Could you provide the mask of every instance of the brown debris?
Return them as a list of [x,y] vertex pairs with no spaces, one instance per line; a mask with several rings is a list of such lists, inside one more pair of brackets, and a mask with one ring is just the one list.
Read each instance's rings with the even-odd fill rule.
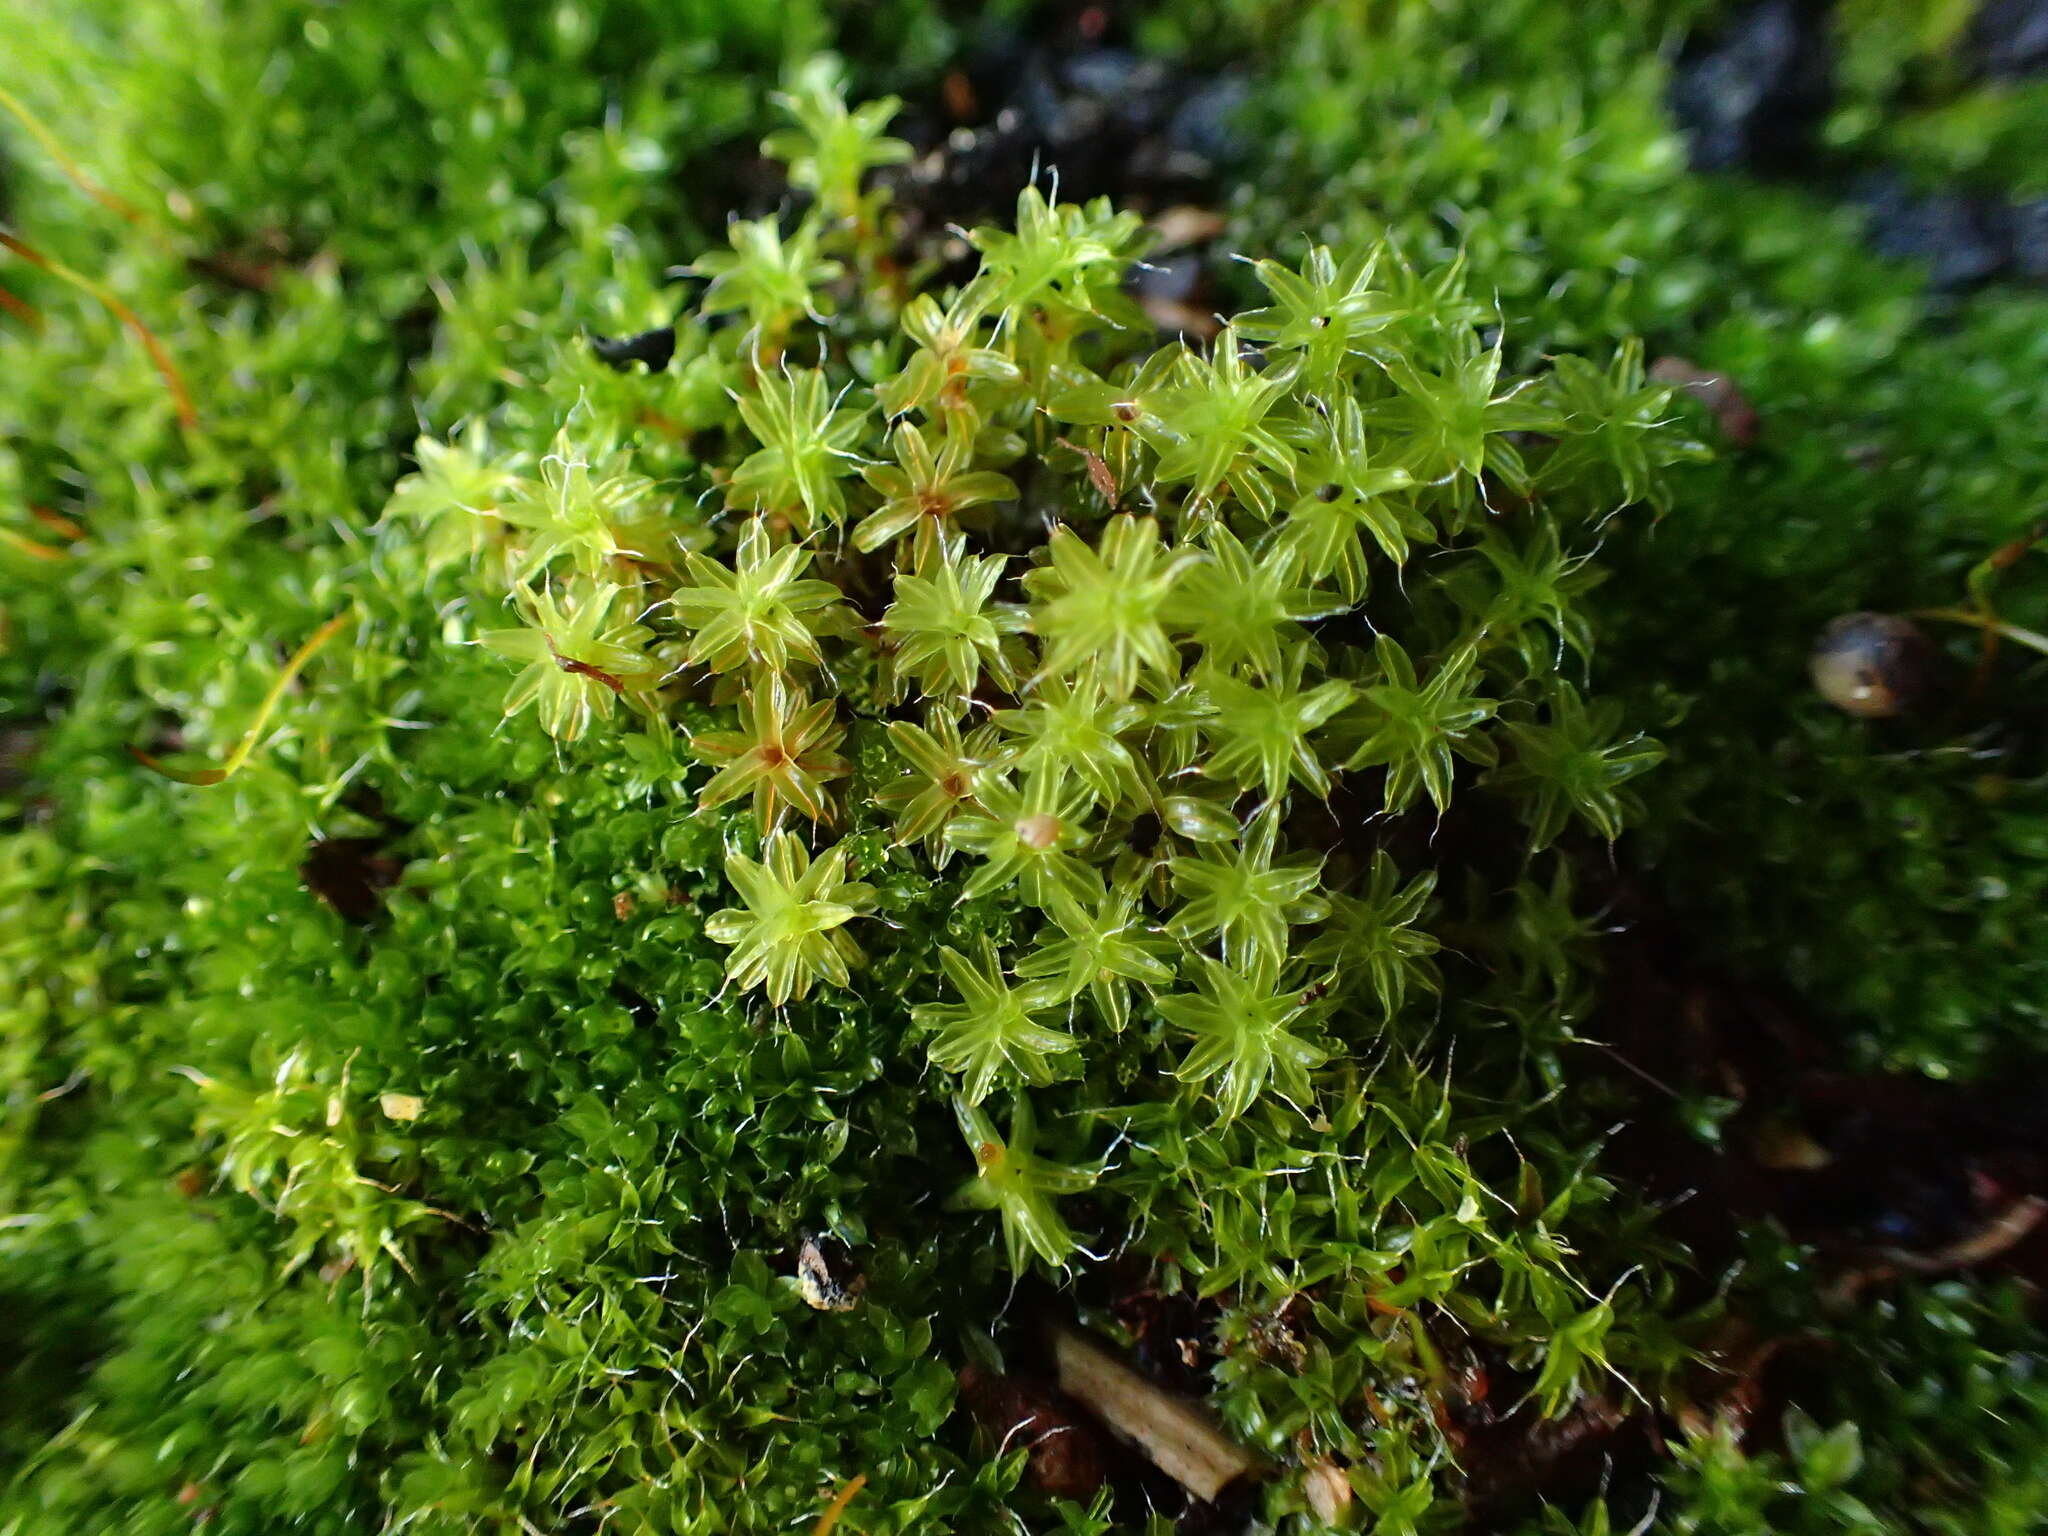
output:
[[960,1401],[996,1442],[1000,1454],[1022,1445],[1028,1449],[1026,1476],[1034,1486],[1053,1496],[1081,1500],[1093,1498],[1108,1476],[1108,1449],[1101,1434],[1078,1407],[1049,1385],[1023,1377],[999,1374],[971,1364],[959,1371]]
[[1152,294],[1140,294],[1140,305],[1158,330],[1165,335],[1186,337],[1201,341],[1213,340],[1223,326],[1214,312],[1167,296]]
[[403,862],[383,851],[383,839],[376,837],[326,838],[312,843],[300,867],[300,877],[308,890],[348,922],[365,926],[382,912],[382,892],[396,884],[403,870]]
[[948,117],[956,123],[969,123],[977,121],[981,115],[980,103],[970,77],[960,69],[948,71],[942,82],[941,95]]
[[866,1276],[853,1269],[843,1252],[829,1255],[816,1237],[805,1236],[800,1244],[796,1269],[800,1292],[805,1302],[815,1310],[846,1313],[856,1308],[866,1287]]
[[1115,477],[1102,456],[1064,437],[1054,440],[1060,445],[1074,452],[1084,460],[1091,483],[1111,513],[1116,512],[1120,497],[1120,490]]
[[1336,1525],[1344,1516],[1352,1501],[1352,1489],[1345,1472],[1328,1459],[1319,1457],[1307,1463],[1302,1476],[1303,1493],[1316,1518],[1325,1525]]
[[1148,226],[1155,236],[1154,253],[1167,252],[1206,243],[1219,237],[1225,230],[1227,222],[1223,214],[1218,211],[1188,204],[1178,204],[1164,210],[1150,221]]
[[0,795],[12,794],[27,782],[29,764],[40,748],[41,733],[26,727],[12,726],[0,730]]
[[1981,1265],[2048,1284],[2048,1136],[2037,1110],[2042,1085],[2037,1073],[2012,1072],[1965,1084],[1900,1074],[1830,1072],[1837,1053],[1830,1021],[1805,1000],[1723,973],[1701,959],[1684,927],[1643,886],[1630,884],[1612,898],[1618,936],[1608,946],[1610,983],[1596,1032],[1646,1108],[1658,1097],[1717,1092],[1740,1102],[1723,1127],[1722,1153],[1709,1156],[1676,1115],[1654,1111],[1635,1115],[1610,1145],[1608,1164],[1665,1206],[1664,1231],[1693,1250],[1707,1271],[1736,1261],[1748,1227],[1767,1219],[1817,1251],[1812,1283],[1832,1305],[1905,1276]]
[[267,294],[276,283],[277,262],[273,260],[253,259],[228,251],[221,251],[188,258],[188,266],[195,274],[209,278],[231,289],[254,294]]
[[1760,1127],[1751,1140],[1751,1155],[1760,1167],[1777,1171],[1813,1172],[1827,1167],[1833,1160],[1832,1155],[1802,1129],[1773,1120]]
[[1185,1290],[1163,1292],[1144,1279],[1121,1288],[1112,1303],[1113,1315],[1131,1339],[1135,1363],[1140,1370],[1169,1389],[1191,1396],[1200,1396],[1208,1387],[1208,1370],[1216,1355],[1215,1338],[1220,1307],[1213,1299],[1205,1300]]
[[1583,1397],[1557,1419],[1542,1419],[1532,1403],[1464,1437],[1460,1460],[1466,1471],[1466,1503],[1477,1516],[1489,1517],[1520,1506],[1535,1489],[1564,1500],[1596,1490],[1602,1473],[1613,1458],[1617,1437],[1632,1424],[1646,1431],[1648,1422],[1603,1393]]
[[1758,1339],[1755,1329],[1741,1319],[1731,1318],[1724,1322],[1719,1335],[1703,1352],[1714,1363],[1717,1376],[1695,1401],[1680,1405],[1673,1414],[1679,1429],[1690,1437],[1709,1433],[1717,1424],[1726,1426],[1739,1441],[1747,1437],[1752,1424],[1767,1416],[1762,1412],[1774,1402],[1765,1378],[1774,1361],[1796,1341],[1783,1335]]
[[1309,1301],[1305,1295],[1297,1293],[1276,1309],[1256,1315],[1250,1322],[1249,1341],[1257,1355],[1265,1362],[1292,1373],[1298,1373],[1307,1361],[1306,1327],[1309,1314]]
[[1738,447],[1749,447],[1756,441],[1760,423],[1759,415],[1734,382],[1724,374],[1705,369],[1682,357],[1669,356],[1656,360],[1648,370],[1649,380],[1678,386],[1698,399],[1714,416],[1724,435]]

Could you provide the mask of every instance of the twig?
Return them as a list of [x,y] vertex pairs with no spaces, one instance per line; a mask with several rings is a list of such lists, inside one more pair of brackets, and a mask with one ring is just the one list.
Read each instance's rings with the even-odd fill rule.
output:
[[1060,1389],[1090,1409],[1108,1427],[1137,1446],[1154,1463],[1200,1499],[1211,1502],[1230,1483],[1253,1472],[1258,1464],[1252,1455],[1225,1437],[1196,1405],[1162,1389],[1075,1329],[1053,1324],[1050,1334]]
[[1914,617],[1951,621],[1976,627],[2041,653],[2048,654],[2048,635],[1966,609],[1955,608],[1918,609]]
[[1981,1263],[2012,1249],[2048,1216],[2048,1200],[2029,1194],[2014,1201],[1971,1234],[1931,1253],[1921,1254],[1889,1248],[1885,1256],[1895,1264],[1921,1274],[1940,1273]]

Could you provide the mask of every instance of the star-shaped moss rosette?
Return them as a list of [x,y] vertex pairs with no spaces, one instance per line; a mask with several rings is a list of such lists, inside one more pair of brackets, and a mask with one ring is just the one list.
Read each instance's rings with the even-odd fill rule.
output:
[[488,430],[480,423],[472,425],[460,440],[442,443],[425,436],[416,440],[413,451],[418,470],[399,481],[383,513],[387,519],[402,519],[417,523],[425,533],[424,549],[430,570],[480,552],[489,536],[504,496],[518,484],[518,477],[491,453]]
[[928,557],[918,558],[913,569],[897,572],[893,584],[894,598],[882,620],[882,636],[890,648],[888,663],[899,690],[916,693],[958,715],[986,676],[995,686],[1007,688],[1015,685],[1021,650],[1015,639],[1028,624],[1022,607],[994,599],[1008,562],[1003,556],[968,556],[949,540]]
[[634,533],[642,530],[642,504],[654,489],[653,481],[629,468],[631,454],[609,438],[565,423],[540,459],[538,480],[521,478],[509,484],[499,504],[499,515],[518,532],[520,546],[514,574],[524,580],[562,561],[584,576],[594,578],[610,573],[619,561],[641,555]]
[[1148,923],[1137,891],[1126,888],[1106,888],[1091,908],[1069,900],[1054,903],[1051,924],[1040,931],[1037,946],[1019,959],[1016,970],[1019,977],[1056,983],[1062,1002],[1088,995],[1103,1022],[1116,1032],[1127,1025],[1138,988],[1156,989],[1173,983],[1175,946],[1167,936]]
[[987,1113],[964,1097],[954,1098],[955,1114],[974,1163],[975,1174],[956,1189],[951,1202],[956,1208],[991,1210],[998,1214],[1007,1257],[1013,1273],[1024,1274],[1033,1255],[1050,1268],[1063,1268],[1078,1245],[1056,1204],[1062,1196],[1085,1192],[1099,1180],[1100,1170],[1050,1163],[1035,1154],[1036,1122],[1030,1098],[1021,1092],[1014,1101],[1008,1140],[1000,1137]]
[[1260,950],[1241,967],[1207,956],[1196,956],[1192,968],[1193,992],[1162,997],[1155,1006],[1172,1027],[1193,1037],[1193,1043],[1175,1071],[1184,1080],[1211,1085],[1221,1114],[1227,1122],[1243,1114],[1268,1085],[1300,1106],[1314,1098],[1309,1072],[1329,1059],[1329,1052],[1297,1030],[1297,1024],[1313,1015],[1301,989],[1280,985],[1285,959]]
[[750,796],[759,828],[765,833],[777,825],[784,810],[792,810],[817,823],[833,816],[828,786],[851,770],[838,749],[845,733],[831,699],[810,700],[801,687],[772,676],[743,697],[738,730],[702,732],[691,740],[692,750],[719,769],[698,792],[698,804],[708,810],[743,796]]
[[1169,601],[1178,578],[1197,558],[1193,550],[1176,550],[1163,541],[1157,521],[1120,515],[1109,522],[1096,544],[1072,528],[1057,528],[1048,543],[1048,562],[1027,574],[1032,630],[1044,643],[1043,669],[1052,675],[1070,674],[1084,666],[1092,666],[1110,698],[1130,698],[1142,676],[1156,681],[1178,676],[1181,664],[1168,627]]
[[928,566],[952,536],[955,516],[976,506],[1015,499],[1018,487],[1007,476],[991,471],[969,469],[975,453],[965,412],[950,417],[936,453],[916,424],[899,422],[891,436],[896,463],[871,466],[863,472],[867,483],[883,498],[881,505],[855,528],[853,536],[857,547],[870,551],[883,547],[907,532],[914,533],[917,565]]
[[769,836],[759,862],[734,852],[726,857],[725,874],[745,905],[713,913],[704,923],[707,937],[732,949],[725,968],[731,980],[742,988],[763,987],[772,1005],[803,999],[817,982],[844,988],[863,957],[859,946],[844,928],[872,904],[872,887],[846,879],[846,848],[837,844],[814,861],[797,835],[784,829]]
[[1055,1022],[1063,1016],[1067,996],[1057,984],[1039,980],[1014,984],[1006,974],[994,944],[984,936],[971,957],[950,948],[940,950],[940,965],[958,1002],[919,1005],[912,1010],[913,1025],[932,1034],[928,1050],[934,1064],[962,1078],[961,1094],[969,1104],[980,1104],[1000,1077],[1041,1087],[1070,1072],[1079,1040]]
[[778,358],[791,328],[803,318],[820,318],[827,305],[818,292],[843,272],[840,263],[818,257],[818,229],[803,223],[786,239],[774,219],[735,220],[727,230],[731,250],[707,252],[687,269],[690,275],[710,278],[700,307],[704,314],[744,314],[757,355],[765,359]]
[[906,721],[891,722],[887,728],[889,742],[903,770],[876,790],[876,803],[891,812],[899,844],[922,844],[936,868],[944,869],[956,851],[944,833],[951,821],[973,806],[982,775],[989,769],[994,742],[987,728],[963,736],[956,723],[942,715],[927,729]]
[[561,742],[580,738],[593,719],[608,719],[619,699],[643,701],[659,680],[659,669],[645,649],[654,635],[644,624],[617,616],[623,594],[616,586],[601,584],[573,593],[550,588],[518,590],[515,598],[527,628],[485,632],[479,642],[494,653],[526,663],[505,698],[504,711],[511,716],[533,705],[544,731]]
[[739,417],[761,446],[732,469],[728,482],[729,502],[737,509],[765,512],[805,533],[839,523],[845,515],[846,493],[841,482],[861,467],[855,448],[869,427],[866,412],[857,405],[847,406],[821,369],[781,369],[760,373],[754,390],[738,400]]
[[686,582],[671,595],[670,606],[689,636],[683,662],[721,673],[750,667],[762,675],[782,675],[801,665],[815,667],[823,663],[822,641],[847,631],[850,622],[839,589],[829,582],[803,577],[813,552],[796,544],[775,545],[761,519],[751,519],[745,524],[730,566],[691,551],[682,556]]

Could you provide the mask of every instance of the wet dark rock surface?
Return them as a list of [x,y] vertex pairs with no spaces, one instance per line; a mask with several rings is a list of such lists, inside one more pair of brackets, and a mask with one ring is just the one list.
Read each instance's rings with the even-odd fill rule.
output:
[[1248,80],[1240,76],[1190,74],[1112,41],[1113,25],[1104,19],[1093,37],[1086,23],[1065,29],[991,29],[961,67],[946,76],[934,99],[909,104],[894,129],[918,151],[913,163],[896,173],[898,196],[928,222],[963,223],[1007,212],[1018,193],[1037,176],[1048,186],[1056,175],[1061,198],[1077,202],[1104,195],[1144,213],[1203,195],[1235,152],[1231,118],[1251,93]]
[[1688,140],[1693,165],[1702,170],[1750,169],[1791,175],[1806,167],[1831,99],[1832,48],[1828,37],[1829,5],[1815,0],[1765,0],[1737,13],[1719,29],[1690,39],[1674,68],[1671,89],[1672,111]]
[[1201,336],[1212,332],[1212,257],[1202,246],[1221,230],[1220,218],[1203,230],[1204,211],[1215,206],[1225,174],[1244,155],[1235,120],[1251,96],[1251,78],[1237,72],[1192,70],[1138,52],[1116,9],[1099,5],[1067,10],[1054,6],[1020,23],[976,25],[961,61],[930,92],[908,99],[892,130],[914,147],[911,162],[886,171],[913,251],[963,258],[966,248],[947,233],[984,220],[1010,218],[1018,194],[1033,183],[1068,202],[1110,197],[1119,208],[1166,220],[1149,264],[1133,273],[1132,290],[1163,333]]
[[2016,205],[2000,198],[1959,191],[1917,192],[1898,175],[1883,172],[1859,181],[1854,198],[1867,211],[1869,244],[1886,256],[1925,263],[1931,288],[1951,292],[2006,277],[2040,281],[2048,273],[2048,200]]
[[1967,32],[1966,52],[1984,76],[1995,79],[2013,79],[2048,71],[2048,0],[1987,0],[1975,15]]
[[623,371],[636,362],[644,365],[649,372],[658,372],[666,368],[674,353],[676,342],[675,327],[671,325],[656,328],[636,334],[614,338],[591,334],[588,339],[592,349],[598,358],[614,369]]
[[[1924,264],[1933,290],[1952,293],[1999,280],[2048,281],[2048,200],[2016,202],[1976,188],[1916,186],[1892,168],[1847,165],[1825,153],[1820,133],[1833,99],[1833,0],[1758,0],[1689,39],[1674,62],[1669,102],[1696,170],[1738,171],[1801,182],[1823,194],[1841,197],[1865,211],[1867,242],[1885,256]],[[1973,18],[1957,48],[1957,64],[1968,77],[1981,81],[2019,78],[2048,69],[2048,0],[1988,0]]]

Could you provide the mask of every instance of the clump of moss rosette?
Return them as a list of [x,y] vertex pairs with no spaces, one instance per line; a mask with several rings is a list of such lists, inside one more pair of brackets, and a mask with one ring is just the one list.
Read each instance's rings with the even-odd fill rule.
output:
[[[1448,1467],[1427,1406],[1437,1327],[1500,1351],[1549,1414],[1611,1388],[1620,1362],[1658,1376],[1676,1359],[1630,1324],[1656,1285],[1572,1250],[1580,1206],[1599,1250],[1622,1224],[1578,1149],[1552,1138],[1542,1101],[1584,1002],[1570,848],[1613,840],[1658,749],[1590,691],[1589,553],[1613,513],[1659,502],[1665,465],[1697,455],[1633,348],[1515,376],[1488,311],[1455,269],[1424,275],[1379,250],[1254,264],[1266,297],[1205,345],[1160,340],[1122,288],[1147,239],[1137,216],[1027,188],[1011,225],[976,227],[946,270],[897,248],[889,203],[862,176],[906,157],[881,106],[853,111],[815,74],[787,99],[793,125],[767,142],[807,198],[801,218],[744,220],[680,274],[700,282],[662,369],[627,372],[557,408],[511,405],[523,435],[485,421],[420,449],[386,516],[384,547],[446,592],[449,633],[513,663],[504,712],[576,753],[632,754],[686,794],[678,808],[717,890],[689,920],[722,961],[718,985],[694,1005],[815,1058],[865,1040],[872,1070],[957,1129],[918,1159],[932,1234],[977,1279],[989,1325],[1011,1280],[1136,1256],[1245,1321],[1313,1300],[1293,1367],[1239,1357],[1216,1400],[1227,1422],[1285,1465],[1357,1462],[1357,1480],[1423,1487]],[[1378,1465],[1373,1401],[1417,1438],[1414,1458]],[[862,1247],[874,1218],[851,1202],[802,1215]],[[824,1130],[798,1157],[837,1156],[847,1133]],[[1274,1510],[1305,1508],[1299,1480],[1280,1479]],[[657,1020],[687,1052],[693,1016]]]
[[[8,266],[32,319],[0,481],[34,518],[7,524],[0,628],[1,1338],[8,1339],[0,1529],[125,1530],[1155,1530],[1214,1518],[1134,1452],[1050,1468],[1044,1431],[1095,1432],[1043,1394],[1046,1317],[1094,1330],[1212,1415],[1250,1528],[1423,1532],[1531,1520],[1544,1531],[1944,1528],[1943,1503],[2023,1528],[2038,1500],[2037,1329],[2012,1293],[1953,1277],[1821,1299],[1802,1245],[1762,1222],[1730,1275],[1678,1249],[1604,1139],[1617,1117],[1691,1116],[1707,1160],[1727,1103],[1617,1093],[1595,969],[1615,876],[1649,855],[1701,943],[1846,999],[1867,1058],[1967,1068],[2016,1030],[1954,1000],[1998,991],[2010,931],[1971,916],[2030,888],[2032,779],[1832,712],[1798,685],[1807,640],[1835,613],[1970,601],[1977,623],[1942,635],[1958,669],[1988,626],[2027,634],[2025,302],[1986,296],[1924,333],[1910,284],[1791,193],[1693,177],[1664,117],[1666,16],[1508,7],[1314,15],[1277,30],[1243,131],[1271,173],[1232,202],[1231,318],[1200,340],[1162,337],[1130,294],[1154,236],[1139,216],[1035,180],[1009,219],[947,232],[900,213],[934,169],[806,52],[833,30],[822,13],[693,21],[680,42],[639,12],[457,13],[430,42],[374,7],[347,30],[264,9],[240,40],[151,11],[147,49],[40,23],[22,45],[66,88],[27,93],[114,201],[84,199],[28,136],[20,217],[46,267]],[[1835,510],[1937,492],[1968,461],[1967,516],[1892,520],[1884,552]],[[1730,435],[1669,386],[1713,369],[1758,407],[1716,464],[1690,438]],[[288,65],[297,109],[266,133],[194,131]],[[1769,1360],[1856,1359],[1835,1380],[1744,1417]],[[706,237],[690,188],[750,206],[779,172],[785,205]],[[357,120],[363,84],[403,68],[419,118]],[[1924,931],[1914,901],[1945,913],[1946,949],[1853,937]],[[1205,8],[1165,8],[1147,35],[1207,32]],[[1817,804],[1842,833],[1800,861]],[[129,335],[78,275],[131,305]],[[2019,639],[1979,701],[2008,697]]]

